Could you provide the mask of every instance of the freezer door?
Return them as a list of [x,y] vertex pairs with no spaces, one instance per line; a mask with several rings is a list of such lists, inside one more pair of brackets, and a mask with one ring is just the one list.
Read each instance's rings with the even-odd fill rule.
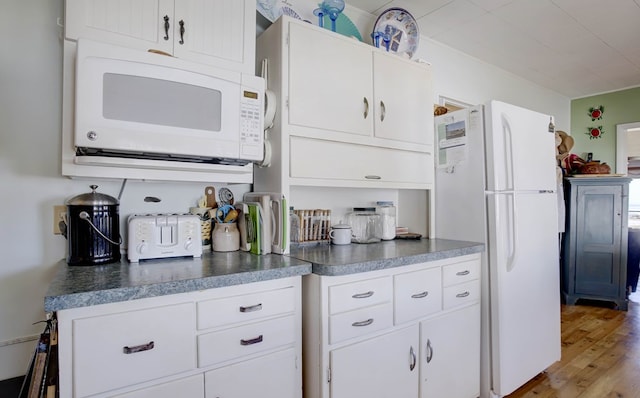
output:
[[549,131],[550,116],[512,105],[496,101],[490,101],[485,107],[486,132],[487,186],[487,191],[497,191],[556,190],[555,134]]
[[487,195],[489,227],[489,279],[491,319],[492,389],[499,397],[509,394],[559,359],[561,350],[560,325],[559,244],[557,218],[557,199],[554,193],[504,193]]

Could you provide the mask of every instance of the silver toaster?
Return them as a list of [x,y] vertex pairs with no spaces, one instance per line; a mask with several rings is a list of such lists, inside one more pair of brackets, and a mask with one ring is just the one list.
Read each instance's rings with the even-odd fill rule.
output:
[[127,254],[129,262],[137,262],[143,259],[151,259],[188,256],[193,257],[201,257],[202,253],[201,230],[200,216],[189,214],[153,214],[139,215],[133,214],[128,219],[128,247]]

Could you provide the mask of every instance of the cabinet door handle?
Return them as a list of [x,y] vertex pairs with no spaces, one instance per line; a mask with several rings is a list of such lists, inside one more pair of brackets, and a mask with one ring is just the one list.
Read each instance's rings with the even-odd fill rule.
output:
[[169,23],[170,17],[169,19],[168,15],[165,15],[163,19],[164,19],[164,29],[165,33],[164,40],[167,41],[169,40],[169,36],[170,22]]
[[243,313],[258,311],[262,309],[262,305],[261,303],[250,306],[241,306],[239,307],[239,311]]
[[126,354],[131,354],[150,350],[154,348],[154,343],[152,340],[151,342],[141,345],[131,347],[127,346],[123,347],[123,353]]
[[367,326],[372,324],[374,320],[373,318],[370,318],[364,321],[359,321],[352,323],[352,326],[356,327],[360,327]]
[[259,335],[259,336],[252,339],[242,339],[240,340],[240,344],[244,346],[251,345],[259,343],[263,341],[263,335]]
[[413,371],[416,365],[416,360],[417,362],[416,355],[412,346],[410,348],[410,371]]
[[364,97],[363,100],[365,107],[364,114],[364,118],[365,120],[368,116],[369,110],[369,105],[368,101],[366,97]]
[[352,295],[352,298],[359,299],[364,298],[368,298],[374,295],[374,291],[367,291],[369,292],[361,293],[360,293]]
[[431,344],[430,339],[427,340],[426,351],[426,362],[429,363],[431,362],[434,353],[433,348]]
[[417,299],[427,297],[429,293],[428,291],[424,291],[424,292],[411,295],[411,298]]
[[459,293],[455,296],[458,298],[462,298],[467,297],[471,294],[470,293],[469,291],[466,291],[462,293]]
[[381,178],[380,176],[374,175],[366,175],[365,178],[366,179],[380,180]]
[[458,276],[463,276],[471,274],[469,270],[463,270],[465,271],[460,271],[455,274]]
[[185,25],[183,20],[180,20],[179,22],[180,30],[179,28],[180,36],[179,44],[183,45],[184,43],[184,37],[185,29],[184,25]]
[[386,110],[386,109],[385,105],[383,101],[380,101],[381,114],[380,117],[381,122],[383,122],[385,118]]

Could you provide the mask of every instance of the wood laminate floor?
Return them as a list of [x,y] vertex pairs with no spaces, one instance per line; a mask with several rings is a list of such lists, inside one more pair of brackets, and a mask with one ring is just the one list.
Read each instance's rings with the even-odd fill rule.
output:
[[562,320],[562,359],[550,367],[513,393],[508,398],[532,397],[567,398],[640,398],[640,291],[630,296],[629,309],[625,312],[594,305],[562,306],[561,314]]

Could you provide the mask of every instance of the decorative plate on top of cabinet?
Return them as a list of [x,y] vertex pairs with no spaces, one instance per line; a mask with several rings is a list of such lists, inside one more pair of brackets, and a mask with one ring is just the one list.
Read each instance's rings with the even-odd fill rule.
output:
[[300,16],[292,7],[287,1],[277,0],[256,0],[256,8],[258,12],[262,15],[268,20],[273,23],[282,15],[287,15],[296,19],[302,19]]
[[380,14],[375,23],[372,35],[373,42],[375,46],[401,55],[405,55],[411,58],[417,50],[419,39],[419,35],[418,24],[412,15],[405,9],[393,7],[386,10]]

